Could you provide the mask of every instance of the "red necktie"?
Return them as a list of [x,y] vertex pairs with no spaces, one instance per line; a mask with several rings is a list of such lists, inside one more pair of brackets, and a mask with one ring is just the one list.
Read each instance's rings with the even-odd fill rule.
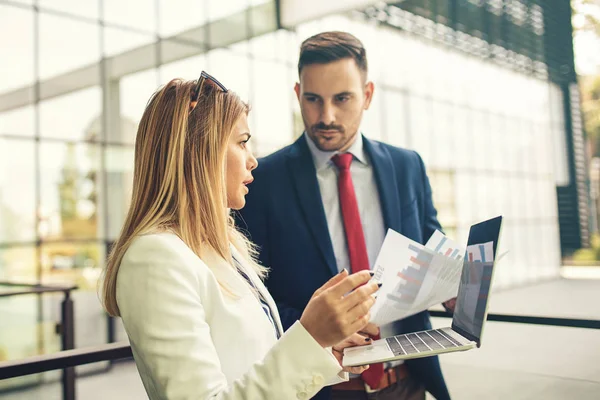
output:
[[[351,268],[352,273],[370,269],[365,238],[362,226],[355,192],[350,171],[350,166],[353,159],[353,155],[349,153],[335,155],[332,160],[339,170],[338,182],[339,196]],[[373,389],[377,388],[384,374],[382,363],[371,364],[369,369],[362,373],[363,380]],[[375,340],[380,339],[379,335],[373,337]]]

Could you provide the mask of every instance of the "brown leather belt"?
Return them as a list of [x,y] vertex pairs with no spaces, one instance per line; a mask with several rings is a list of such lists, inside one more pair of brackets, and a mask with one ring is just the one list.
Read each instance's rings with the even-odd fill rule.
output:
[[[395,367],[385,370],[381,380],[376,389],[378,391],[386,388],[407,377],[408,371],[404,363]],[[332,386],[332,390],[359,391],[368,391],[365,383],[360,376]]]

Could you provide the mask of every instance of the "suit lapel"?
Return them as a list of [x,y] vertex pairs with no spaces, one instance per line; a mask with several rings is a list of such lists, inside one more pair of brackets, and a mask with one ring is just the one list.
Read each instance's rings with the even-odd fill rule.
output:
[[394,166],[391,156],[385,147],[379,143],[363,137],[363,145],[371,163],[372,163],[380,200],[384,222],[387,229],[392,229],[399,233],[401,229],[401,223],[400,202],[398,190],[398,184]]
[[300,207],[314,239],[325,261],[333,276],[338,273],[337,267],[321,196],[313,160],[305,138],[302,135],[290,148],[288,155],[288,165],[291,175],[294,180],[296,193]]

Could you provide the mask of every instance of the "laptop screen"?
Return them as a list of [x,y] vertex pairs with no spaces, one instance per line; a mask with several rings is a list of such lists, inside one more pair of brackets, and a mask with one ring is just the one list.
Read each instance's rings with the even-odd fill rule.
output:
[[497,217],[472,226],[470,230],[457,298],[453,317],[452,328],[466,338],[476,342],[478,347],[480,346],[483,327],[487,314],[488,299],[492,281],[493,271],[501,225],[502,217]]

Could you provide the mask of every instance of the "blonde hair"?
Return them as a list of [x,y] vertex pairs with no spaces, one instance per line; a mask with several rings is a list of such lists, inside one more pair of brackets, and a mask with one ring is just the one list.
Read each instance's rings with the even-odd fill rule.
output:
[[201,248],[208,246],[226,260],[231,260],[230,242],[254,268],[262,279],[267,269],[257,264],[255,248],[236,228],[227,208],[226,181],[226,150],[229,138],[238,120],[249,112],[249,107],[235,93],[222,91],[210,84],[203,84],[198,97],[198,102],[190,113],[191,98],[196,82],[174,79],[152,95],[142,117],[136,136],[132,201],[121,233],[110,253],[102,282],[101,301],[109,315],[116,316],[120,314],[116,298],[117,275],[122,258],[133,241],[137,236],[164,230],[172,231],[179,236],[193,252],[202,258]]

